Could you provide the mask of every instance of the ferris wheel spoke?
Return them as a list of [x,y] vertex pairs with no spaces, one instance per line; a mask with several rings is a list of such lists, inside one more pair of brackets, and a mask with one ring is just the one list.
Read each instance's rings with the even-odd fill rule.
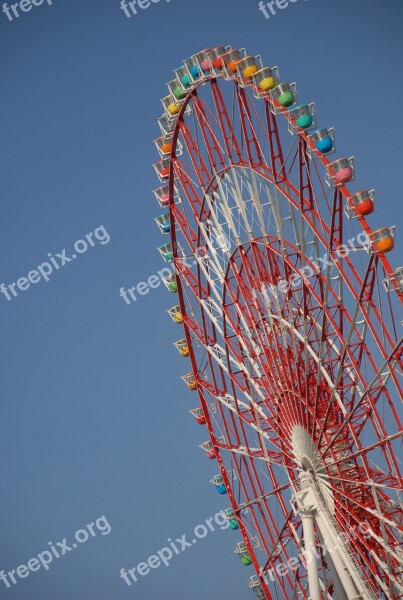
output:
[[262,568],[263,575],[268,569],[270,565],[271,561],[274,556],[279,550],[280,548],[284,550],[283,539],[282,539],[285,533],[289,536],[289,526],[291,519],[295,518],[293,510],[290,510],[284,521],[283,525],[279,530],[276,538],[273,543],[272,549],[269,554],[267,558],[266,562]]
[[[188,202],[192,215],[192,222],[198,214],[201,206],[201,201],[199,197],[197,183],[192,179],[188,173],[189,169],[185,163],[178,159],[173,160],[173,170],[175,177],[175,183],[179,183]],[[174,203],[172,210],[180,211],[178,204]],[[171,193],[173,194],[175,187],[172,181],[172,188]],[[188,227],[191,225],[188,222]]]
[[237,102],[243,139],[247,153],[248,161],[251,167],[263,165],[265,160],[251,119],[251,114],[246,94],[244,88],[236,87]]
[[[191,319],[187,319],[187,323],[190,328],[199,341],[204,343],[207,350],[215,362],[219,363],[221,369],[227,373],[227,374],[236,385],[241,388],[237,379],[233,377],[231,366],[235,368],[237,372],[245,370],[245,365],[233,357],[235,356],[230,357],[228,365],[219,357],[225,355],[225,350],[216,341],[213,348],[209,339],[205,339],[195,323]],[[261,408],[252,397],[247,395],[248,403],[243,403],[238,401],[238,405],[248,411],[253,410],[259,415],[259,421],[253,423],[249,420],[247,420],[245,415],[239,414],[239,416],[261,436],[280,450],[280,448],[272,436],[262,429],[261,423],[265,423],[267,419],[267,415],[263,412]],[[238,414],[237,410],[229,400],[228,396],[218,398],[230,410]],[[208,316],[211,321],[215,322],[215,318],[211,315]],[[221,328],[216,322],[217,332]],[[292,460],[292,455],[289,455],[289,459]],[[207,382],[204,386],[208,386]],[[265,453],[265,445],[263,451]],[[256,389],[260,392],[259,388]]]
[[[253,349],[256,353],[257,348],[255,344],[256,343],[255,338],[256,336],[253,331],[249,330],[249,338],[254,344]],[[277,374],[280,379],[281,377],[280,367],[277,364],[277,360],[274,360],[273,363],[276,367]],[[240,276],[241,271],[237,270],[234,270],[234,274],[238,281]],[[242,263],[244,268],[245,267],[244,260],[244,256],[241,255],[241,265]],[[234,304],[238,304],[236,298],[232,296],[232,302],[233,300]],[[246,305],[244,303],[241,308],[238,310],[239,314],[243,313],[242,307]],[[250,313],[250,309],[248,309],[249,314]],[[245,270],[248,270],[247,266]],[[251,319],[253,322],[253,317]]]
[[222,134],[224,141],[228,158],[231,164],[240,164],[242,161],[241,152],[235,132],[232,122],[232,119],[229,114],[221,92],[221,90],[217,80],[212,80],[211,85],[212,94],[216,111],[220,125]]
[[190,251],[194,252],[197,251],[197,238],[195,232],[189,224],[189,222],[183,214],[179,208],[175,207],[172,209],[172,213],[185,239],[189,246]]
[[[356,544],[360,545],[364,551],[368,552],[383,553],[385,558],[388,562],[393,561],[397,565],[402,556],[398,546],[394,549],[391,541],[399,538],[399,525],[383,514],[382,511],[380,500],[385,504],[386,500],[383,496],[380,498],[374,493],[374,503],[372,509],[367,505],[371,492],[374,492],[375,486],[371,490],[367,489],[367,494],[361,492],[362,497],[366,496],[367,500],[361,500],[353,495],[340,491],[339,496],[340,507],[343,507],[343,511],[338,510],[340,519],[344,522],[347,515],[351,523],[353,520],[353,527],[350,523],[345,529],[346,535]],[[351,486],[357,485],[356,481],[352,481]],[[375,532],[375,527],[380,531],[377,535]]]
[[[199,341],[202,341],[202,337],[201,330],[198,330],[196,325],[194,322],[193,325],[190,319],[189,323],[192,327],[193,333],[198,337]],[[235,365],[236,366],[238,371],[241,372],[244,370],[243,364],[239,362],[233,357],[232,356],[232,361]],[[209,316],[211,320],[214,320],[217,328],[220,329],[220,326],[218,322],[216,322],[216,318],[214,317],[210,314]],[[210,346],[212,345],[212,341],[208,340],[206,340],[207,345],[208,344],[207,348],[210,352],[211,350]],[[215,346],[216,348],[220,348],[219,347],[216,343]],[[221,329],[221,331],[221,336],[223,333]],[[257,388],[259,392],[260,392],[259,388]],[[197,298],[197,293],[196,296]]]
[[[348,460],[353,460],[356,458],[364,456],[373,450],[378,449],[381,444],[382,446],[382,450],[385,452],[391,442],[402,438],[402,431],[399,431],[394,434],[389,435],[384,438],[382,438],[382,442],[377,442],[371,445],[360,448],[360,449],[350,453],[348,456]],[[329,467],[338,465],[343,463],[344,458],[333,461],[335,462],[330,461],[327,463]],[[401,484],[401,479],[397,474],[393,475],[391,472],[389,476],[395,479],[396,484]],[[393,461],[387,467],[394,468]],[[322,458],[324,454],[323,452]]]
[[[370,329],[374,339],[384,356],[387,354],[387,347],[386,340],[392,349],[396,342],[389,333],[384,325],[384,321],[380,312],[376,307],[373,300],[373,296],[375,292],[375,286],[379,256],[372,254],[369,259],[361,290],[359,295],[359,299],[361,304],[361,309],[363,314],[366,318],[367,324]],[[370,314],[372,310],[378,322],[376,328],[370,319]],[[381,331],[381,337],[378,333],[377,328],[379,327]]]
[[[358,344],[351,344],[351,339],[355,330],[358,311],[357,308],[349,330],[346,341],[342,334],[344,328],[342,324],[342,316],[339,317],[339,322],[337,325],[335,319],[339,313],[339,308],[335,304],[334,314],[330,315],[328,302],[329,298],[327,296],[320,302],[318,296],[318,305],[323,303],[322,312],[322,323],[320,328],[321,334],[319,355],[320,363],[324,362],[324,350],[333,352],[333,359],[330,354],[327,362],[337,367],[333,382],[331,394],[328,403],[326,414],[322,421],[321,428],[319,432],[318,443],[320,443],[327,427],[329,415],[331,414],[333,399],[340,396],[339,404],[344,413],[348,407],[348,403],[344,401],[345,396],[348,389],[354,390],[358,384],[365,388],[365,382],[360,372],[360,360],[357,361],[354,355],[354,348]],[[338,342],[338,347],[332,340],[332,336],[327,328],[327,324],[331,327]],[[319,386],[321,377],[323,370],[321,374],[318,373],[317,382]],[[345,382],[346,376],[350,380],[349,384]],[[316,394],[317,399],[320,388],[318,387]],[[361,346],[365,342],[360,340]]]
[[267,137],[269,144],[271,163],[271,169],[275,183],[278,179],[285,180],[286,178],[282,148],[280,140],[279,132],[275,115],[272,113],[270,103],[265,99],[265,110],[267,129]]
[[[239,500],[235,503],[233,497],[233,504],[236,513],[239,517],[247,510],[251,511],[252,519],[248,519],[245,515],[243,519],[243,526],[250,530],[254,530],[259,531],[258,515],[255,513],[252,500],[250,497],[250,491],[254,497],[259,493],[255,485],[260,483],[257,478],[255,483],[256,471],[252,460],[249,466],[246,461],[248,457],[242,456],[238,456],[233,464],[236,466],[238,476],[246,501],[241,504]],[[276,531],[276,525],[274,521],[270,519],[270,524],[264,517],[267,539],[272,541],[273,537],[272,531]],[[267,553],[267,547],[266,538],[263,538],[262,541]],[[245,479],[245,470],[246,474],[247,479]],[[261,485],[258,486],[261,491]],[[264,508],[267,510],[267,506]]]
[[[262,261],[262,253],[257,251],[257,247],[254,243],[251,248],[251,253],[254,259],[255,273],[255,277],[266,278],[267,266],[273,275],[273,268],[272,264],[266,265],[265,261]],[[293,357],[293,366],[291,366],[289,357],[287,357],[288,367],[290,373],[293,372],[298,364],[298,358],[295,338],[291,338],[291,342]],[[289,387],[293,387],[293,393],[302,396],[302,383],[299,377],[294,377],[290,383],[289,381]],[[294,316],[290,300],[286,298],[286,303],[290,320],[291,327],[294,327]],[[266,312],[266,305],[259,303],[259,311],[260,315],[264,316]],[[260,346],[265,350],[265,342],[260,336]],[[286,272],[290,273],[288,263],[284,261],[284,265]],[[301,409],[299,415],[302,423],[304,419],[304,414]],[[265,253],[263,257],[269,259],[268,253]],[[275,362],[273,354],[270,358],[272,362]],[[280,307],[277,302],[277,311],[280,311]],[[266,368],[270,368],[268,361],[265,366]],[[298,389],[295,389],[295,383],[296,385]],[[257,298],[255,302],[259,302]]]
[[[326,455],[329,449],[345,427],[347,427],[354,417],[360,407],[370,393],[376,392],[379,399],[386,382],[383,381],[383,375],[386,369],[390,368],[390,364],[394,361],[396,361],[398,356],[400,355],[400,351],[403,344],[403,339],[402,337],[389,357],[384,362],[379,369],[356,403],[351,409],[348,416],[344,420],[340,427],[334,435],[329,444],[324,448],[322,456]],[[398,416],[392,403],[390,403],[389,407],[397,420],[400,433],[402,430],[402,426],[398,419]]]
[[193,166],[193,172],[197,178],[200,186],[203,190],[207,186],[210,179],[209,171],[199,150],[198,143],[194,138],[187,124],[182,120],[180,123],[180,129],[181,137],[188,152]]
[[[392,558],[399,563],[401,559],[401,555],[395,553],[391,550],[389,541],[377,536],[373,530],[369,529],[367,533],[371,538],[371,543],[367,543],[365,550],[371,556],[373,563],[371,571],[371,575],[374,576],[378,583],[386,594],[390,588],[382,579],[377,571],[377,567],[384,573],[388,575],[388,578],[393,585],[396,586],[400,593],[403,592],[403,586],[399,582],[397,576],[393,573],[391,568],[388,566],[389,558]],[[339,515],[339,520],[344,523],[345,519],[345,515],[336,506],[336,511]],[[351,540],[351,535],[347,531],[346,538]],[[361,562],[361,568],[365,570],[365,565]],[[354,542],[357,543],[357,538]],[[374,549],[374,543],[376,547]]]
[[[284,280],[289,281],[292,271],[283,237],[281,237],[280,248],[282,260],[282,273],[285,275]],[[295,324],[295,319],[292,306],[291,305],[291,298],[286,295],[284,300],[291,328],[294,328]],[[259,261],[257,257],[256,245],[252,243],[251,252],[254,261],[255,269],[255,273],[259,274]],[[298,366],[298,354],[294,337],[291,337],[291,348],[293,356],[293,364]],[[294,389],[294,394],[298,393],[301,397],[301,381],[297,376],[296,381],[298,390],[295,389],[295,379],[292,380],[291,385]],[[283,345],[286,345],[286,340],[288,337],[288,333],[282,328]],[[292,370],[290,362],[290,358],[287,354],[287,360],[289,372],[293,371]],[[272,262],[269,266],[272,278],[274,278],[273,267]],[[276,308],[278,313],[282,312],[277,298],[277,304]],[[305,415],[301,409],[300,415],[301,421],[304,421]],[[269,258],[269,254],[266,253],[265,257]],[[262,311],[263,307],[261,305],[260,310]]]
[[196,118],[198,119],[199,126],[203,136],[204,144],[207,150],[211,168],[214,172],[224,168],[225,166],[224,154],[220,144],[214,133],[213,129],[207,117],[207,107],[204,102],[198,95],[195,95],[193,101],[193,106]]

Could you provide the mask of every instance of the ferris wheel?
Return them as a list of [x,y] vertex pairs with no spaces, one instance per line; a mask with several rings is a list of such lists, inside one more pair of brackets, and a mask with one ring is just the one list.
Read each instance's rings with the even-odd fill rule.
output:
[[354,157],[336,157],[336,136],[331,124],[318,128],[315,103],[298,104],[296,84],[282,81],[277,67],[264,67],[261,58],[228,46],[209,49],[195,54],[175,70],[163,101],[164,113],[158,120],[161,133],[155,141],[160,157],[154,168],[161,183],[154,193],[164,213],[155,220],[162,234],[169,237],[158,249],[164,261],[173,265],[163,283],[178,299],[167,312],[183,330],[174,345],[188,365],[184,367],[183,383],[199,397],[190,409],[198,424],[208,428],[200,447],[212,462],[212,483],[219,494],[229,500],[225,512],[234,535],[234,550],[243,565],[250,567],[249,586],[259,599],[403,599],[402,508],[400,462],[402,443],[401,405],[402,347],[400,307],[403,299],[403,267],[392,268],[385,255],[394,248],[395,228],[389,224],[376,225],[375,192],[371,189],[353,191],[356,167]]

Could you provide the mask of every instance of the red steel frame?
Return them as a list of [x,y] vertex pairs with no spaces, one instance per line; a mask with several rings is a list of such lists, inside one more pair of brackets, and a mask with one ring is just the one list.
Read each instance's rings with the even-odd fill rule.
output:
[[[318,169],[318,161],[326,169],[330,162],[322,154],[310,163],[306,146],[315,147],[305,131],[298,130],[295,162],[298,175],[298,186],[291,181],[285,165],[278,120],[285,117],[295,127],[293,117],[269,96],[264,97],[265,123],[261,121],[247,89],[234,81],[234,105],[238,106],[239,132],[235,128],[217,78],[207,77],[202,80],[210,86],[213,109],[200,98],[198,86],[187,96],[178,118],[171,152],[170,205],[171,232],[177,273],[178,291],[192,367],[197,380],[201,404],[231,505],[238,517],[241,532],[267,598],[274,598],[266,577],[270,570],[285,598],[298,591],[301,598],[309,598],[303,564],[281,576],[274,569],[275,565],[293,558],[287,547],[294,539],[294,549],[300,545],[302,536],[299,517],[292,509],[289,484],[279,481],[277,466],[282,464],[291,482],[299,477],[292,460],[289,433],[292,424],[298,423],[310,431],[324,458],[333,461],[329,476],[340,483],[334,490],[336,519],[342,531],[355,530],[355,552],[364,572],[383,582],[393,599],[399,598],[385,569],[381,568],[374,554],[395,573],[398,565],[385,550],[382,541],[386,539],[393,550],[399,542],[379,516],[388,509],[388,518],[395,517],[385,489],[402,489],[402,481],[392,444],[403,430],[392,398],[381,376],[387,366],[399,398],[402,394],[397,370],[402,368],[402,345],[384,323],[376,295],[376,280],[379,266],[388,277],[394,272],[384,254],[371,254],[363,276],[348,256],[340,260],[336,252],[343,242],[343,204],[351,196],[346,186],[334,188],[330,223],[315,205],[311,170],[323,181]],[[209,301],[212,289],[198,264],[196,275],[185,259],[195,257],[203,242],[200,226],[211,216],[203,194],[216,189],[217,179],[234,167],[250,169],[276,188],[295,210],[323,247],[328,247],[328,259],[337,269],[377,346],[385,366],[381,370],[361,334],[361,330],[321,272],[303,280],[287,300],[290,306],[296,297],[301,300],[293,306],[309,329],[307,333],[310,345],[325,349],[321,365],[335,385],[330,387],[302,344],[297,349],[290,336],[288,348],[282,343],[280,326],[272,328],[270,338],[255,326],[257,322],[264,323],[266,309],[262,300],[262,281],[271,282],[287,279],[310,261],[297,247],[288,242],[285,255],[277,238],[246,240],[231,256],[225,276],[222,301],[224,332],[222,336],[200,303]],[[369,463],[367,455],[372,449],[360,441],[360,433],[369,422],[376,433],[374,443],[382,453],[390,471],[387,475]],[[194,342],[211,351],[223,336],[226,348],[226,370],[207,353],[204,369],[209,378],[202,377]],[[186,106],[191,105],[204,146],[204,154],[187,123]],[[242,402],[243,394],[251,395],[257,385],[265,396],[256,401],[260,413]],[[390,435],[378,410],[381,397],[397,430]],[[381,541],[377,546],[356,528],[364,521]],[[265,562],[259,561],[250,539],[250,531],[257,532]],[[262,459],[273,488],[266,492],[257,464]],[[259,366],[262,375],[252,383],[245,373],[252,363]],[[226,410],[218,399],[228,394],[233,398],[235,411]],[[254,425],[258,432],[258,448],[251,447],[251,439],[246,430]],[[226,451],[232,456],[231,463],[237,478],[235,483],[229,478]],[[182,191],[182,202],[174,203],[174,176]],[[189,294],[199,305],[199,320],[189,308]],[[178,250],[178,236],[186,242],[188,249],[185,258]],[[185,152],[176,158],[175,148],[179,135]],[[370,234],[372,230],[364,217],[358,218],[364,232]],[[272,510],[274,502],[283,518],[280,526]],[[262,432],[271,435],[272,450],[266,447]],[[323,553],[320,557],[322,573],[327,573],[327,560]],[[219,417],[225,440],[218,438],[216,422]],[[234,356],[243,369],[235,371],[230,358]],[[371,583],[374,593],[384,593],[374,579]],[[344,349],[342,356],[331,349],[336,343]],[[360,399],[357,393],[357,381],[365,392]],[[372,368],[372,380],[361,367]],[[264,142],[268,147],[268,161],[262,148]],[[329,586],[324,598],[330,598],[333,589]],[[373,481],[376,493],[365,484]],[[256,340],[250,340],[250,331],[256,332]],[[221,141],[217,140],[216,128],[220,129]],[[324,290],[327,284],[327,296],[324,308]],[[403,294],[394,286],[401,302]],[[213,403],[218,417],[210,412]],[[315,319],[321,314],[320,328]],[[346,412],[340,410],[340,398]]]

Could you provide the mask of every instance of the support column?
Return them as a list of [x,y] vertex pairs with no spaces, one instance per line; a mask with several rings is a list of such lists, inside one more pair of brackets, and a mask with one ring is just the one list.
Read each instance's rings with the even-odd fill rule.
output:
[[315,533],[314,526],[314,517],[312,509],[301,509],[301,514],[304,536],[304,543],[306,555],[307,555],[306,560],[308,576],[310,600],[321,600],[321,594],[319,580],[319,574],[316,553]]
[[316,521],[330,556],[339,578],[347,596],[348,600],[358,600],[363,597],[357,592],[357,588],[354,582],[352,575],[354,571],[351,567],[348,569],[341,553],[342,548],[338,543],[337,538],[335,538],[331,529],[327,524],[327,520],[326,515],[323,515],[321,510],[319,507],[316,516]]
[[333,596],[339,600],[348,600],[348,598],[341,581],[332,559],[332,555],[330,554],[326,554],[326,558],[329,568],[333,582],[335,595]]

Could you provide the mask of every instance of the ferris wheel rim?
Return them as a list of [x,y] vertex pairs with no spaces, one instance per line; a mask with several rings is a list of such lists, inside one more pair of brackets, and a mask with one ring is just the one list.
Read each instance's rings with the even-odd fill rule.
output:
[[[180,131],[179,124],[183,118],[190,103],[193,99],[196,92],[207,84],[222,80],[234,83],[236,87],[239,83],[232,77],[227,77],[216,73],[212,75],[205,74],[199,81],[195,81],[184,99],[174,127],[172,149],[170,155],[170,207],[172,201],[171,182],[173,181],[172,162],[176,157],[175,151]],[[311,138],[311,132],[298,128],[298,137],[302,138],[314,153],[315,159],[319,161],[325,170],[331,164],[326,155],[315,150],[314,144]],[[263,95],[258,100],[262,100],[277,109],[279,114],[296,127],[295,118],[291,116],[289,111],[280,105],[277,100],[271,97],[270,93]],[[362,231],[369,236],[374,232],[364,215],[360,216],[358,220],[362,228]],[[393,270],[387,258],[384,254],[380,253],[379,257],[388,275],[393,275]],[[344,184],[337,187],[347,203],[353,195],[348,190],[347,186]],[[396,289],[396,290],[403,305],[403,293]],[[238,166],[254,168],[246,163]],[[239,165],[231,165],[226,168],[230,168]],[[272,181],[273,185],[280,182]]]

